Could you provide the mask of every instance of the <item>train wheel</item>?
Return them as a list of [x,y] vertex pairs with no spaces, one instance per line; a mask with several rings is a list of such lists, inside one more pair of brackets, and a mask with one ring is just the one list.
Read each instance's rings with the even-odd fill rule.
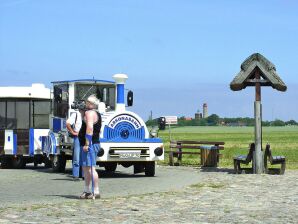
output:
[[6,169],[12,168],[12,162],[11,158],[3,157],[1,159],[1,168]]
[[135,164],[134,167],[134,174],[141,173],[145,171],[145,165],[143,164]]
[[145,167],[145,175],[147,176],[151,176],[151,177],[155,175],[155,163],[154,161],[152,162],[146,162]]
[[52,162],[52,167],[54,172],[63,172],[65,171],[66,161],[65,156],[61,155],[54,155]]
[[22,157],[24,156],[18,156],[12,159],[12,167],[16,169],[20,169],[25,168],[26,164],[26,162],[24,158]]
[[46,157],[45,159],[44,157],[44,161],[43,161],[45,165],[45,168],[52,168],[52,163],[50,159]]
[[111,172],[115,172],[117,167],[117,163],[108,163],[104,165],[106,171]]

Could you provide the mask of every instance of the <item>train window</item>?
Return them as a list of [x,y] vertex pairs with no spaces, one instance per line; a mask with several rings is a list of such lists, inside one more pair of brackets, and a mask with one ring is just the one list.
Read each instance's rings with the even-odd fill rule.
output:
[[6,101],[0,101],[0,128],[5,129],[5,128],[10,129],[28,129],[32,127],[35,128],[49,128],[49,117],[51,106],[51,100],[40,100],[32,101],[31,108],[30,107],[30,102],[28,99],[27,101],[18,99],[12,100],[11,99]]
[[0,101],[0,128],[5,128],[6,126],[6,102],[2,101]]
[[16,102],[14,101],[7,101],[7,106],[6,123],[6,128],[9,129],[15,129],[17,125],[17,122],[15,116],[16,118],[16,112],[15,108]]
[[114,87],[112,88],[108,88],[108,97],[106,103],[106,105],[110,107],[110,109],[114,110],[115,108],[115,89]]
[[16,114],[15,118],[16,122],[16,128],[19,129],[28,129],[30,125],[29,121],[30,117],[29,112],[29,106],[30,106],[28,101],[16,101],[16,105],[15,103],[16,109],[15,107]]
[[107,107],[109,107],[111,109],[115,109],[115,87],[112,85],[102,85],[96,84],[98,85],[90,84],[76,84],[75,89],[75,100],[86,100],[90,95],[95,94],[100,100],[100,101],[105,103]]
[[31,125],[35,128],[49,128],[49,116],[51,108],[51,102],[49,101],[33,101],[32,106],[33,104],[33,125]]
[[66,118],[67,116],[68,111],[69,107],[68,100],[69,99],[68,92],[68,84],[63,84],[59,85],[55,85],[54,88],[54,116],[60,117],[62,118]]

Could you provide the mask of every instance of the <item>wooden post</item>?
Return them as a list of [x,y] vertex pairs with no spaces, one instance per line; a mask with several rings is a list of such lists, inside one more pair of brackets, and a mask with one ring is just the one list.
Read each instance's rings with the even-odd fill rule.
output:
[[258,68],[257,68],[255,72],[256,85],[255,86],[255,102],[254,106],[255,124],[255,149],[253,159],[253,172],[256,174],[260,174],[264,172],[264,165],[262,149],[262,120],[261,109],[262,111],[261,104],[261,85],[259,81],[260,81],[260,72]]
[[180,143],[176,143],[178,144],[176,145],[181,147],[177,150],[180,152],[177,157],[179,165],[182,163],[182,152],[181,154],[182,150],[182,147],[181,149],[182,144]]

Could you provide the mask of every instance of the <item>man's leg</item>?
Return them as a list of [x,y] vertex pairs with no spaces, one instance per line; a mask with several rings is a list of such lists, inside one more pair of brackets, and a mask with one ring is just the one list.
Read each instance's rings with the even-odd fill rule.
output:
[[90,167],[83,167],[84,176],[85,186],[85,190],[88,190],[85,192],[91,192],[90,189],[91,176],[91,172]]
[[77,178],[79,177],[80,167],[80,145],[78,137],[74,137],[74,142],[73,159],[72,169],[73,173],[73,177]]
[[98,176],[98,174],[95,168],[95,166],[92,167],[93,171],[93,175],[94,187],[94,194],[97,195],[99,194],[99,186],[98,179],[99,181]]

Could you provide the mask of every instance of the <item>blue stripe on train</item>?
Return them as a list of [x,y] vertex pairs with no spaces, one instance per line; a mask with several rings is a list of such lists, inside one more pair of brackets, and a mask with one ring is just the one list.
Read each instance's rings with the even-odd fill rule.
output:
[[58,133],[60,130],[61,132],[62,127],[61,126],[61,119],[57,118],[53,118],[53,132]]
[[31,128],[29,130],[29,154],[30,156],[34,156],[34,130],[35,129]]
[[17,134],[13,134],[13,155],[16,155],[17,153]]

